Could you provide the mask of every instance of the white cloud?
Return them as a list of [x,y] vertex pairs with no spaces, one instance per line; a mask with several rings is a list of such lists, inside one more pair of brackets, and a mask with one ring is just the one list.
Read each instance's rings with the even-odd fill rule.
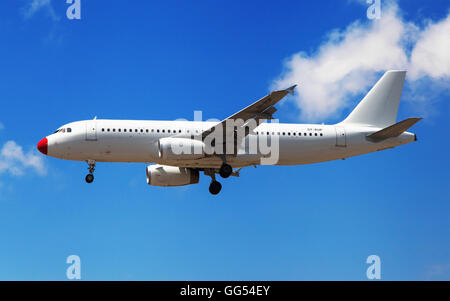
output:
[[0,151],[0,174],[6,172],[7,172],[13,175],[25,175],[26,170],[30,169],[36,172],[41,175],[46,175],[46,168],[44,164],[43,159],[36,151],[32,150],[26,153],[24,152],[22,147],[13,141],[7,141],[3,146]]
[[[349,101],[355,96],[366,91],[373,85],[380,73],[390,69],[403,69],[412,70],[413,76],[408,77],[409,80],[416,80],[425,75],[433,77],[450,76],[449,55],[450,16],[444,21],[429,25],[422,33],[417,26],[402,19],[399,15],[399,9],[395,3],[384,6],[381,19],[372,21],[368,20],[364,23],[358,21],[351,24],[344,30],[333,30],[315,53],[311,54],[300,52],[287,59],[285,63],[285,70],[278,79],[274,80],[272,88],[278,89],[287,87],[295,83],[299,84],[296,95],[293,99],[302,112],[300,118],[311,121],[322,121],[326,118],[335,117],[345,108],[349,105]],[[441,62],[438,68],[430,68]],[[412,46],[411,60],[409,54]],[[428,57],[434,56],[432,60]]]
[[443,20],[436,23],[431,23],[419,34],[419,38],[412,52],[411,56],[410,75],[411,79],[419,79],[417,78],[428,76],[434,79],[450,77],[450,14]]
[[31,18],[33,16],[39,11],[43,10],[47,12],[48,16],[55,21],[57,21],[60,19],[57,15],[51,3],[51,0],[32,0],[23,11],[24,18],[27,19]]

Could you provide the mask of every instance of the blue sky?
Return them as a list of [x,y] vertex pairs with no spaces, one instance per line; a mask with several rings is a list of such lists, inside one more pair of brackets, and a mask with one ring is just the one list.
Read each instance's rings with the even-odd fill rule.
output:
[[[82,280],[366,280],[367,256],[380,255],[383,280],[450,280],[450,215],[448,142],[449,90],[450,68],[448,64],[448,45],[441,39],[450,36],[447,25],[449,9],[448,1],[400,1],[395,9],[383,2],[381,20],[367,20],[365,1],[144,1],[81,1],[81,20],[67,20],[66,15],[67,4],[62,0],[3,1],[0,5],[0,221],[0,280],[66,280],[66,257],[74,253],[81,257]],[[298,94],[279,105],[277,116],[281,122],[337,122],[344,118],[383,71],[395,67],[411,70],[400,108],[399,119],[418,116],[426,118],[413,128],[420,141],[395,149],[340,161],[304,166],[246,168],[241,173],[241,178],[222,180],[223,190],[217,197],[208,193],[209,177],[201,177],[200,184],[187,187],[169,188],[148,187],[145,178],[145,164],[97,164],[95,184],[85,185],[86,163],[44,158],[35,150],[37,142],[63,124],[73,121],[93,118],[150,119],[173,120],[179,118],[193,119],[193,110],[203,110],[203,118],[224,118],[266,94],[272,87],[299,80]],[[347,53],[332,70],[320,71],[330,57],[342,52]],[[372,34],[386,47],[368,47],[364,38]],[[358,46],[343,52],[349,45],[363,45],[368,57],[358,61]],[[345,80],[349,77],[361,79],[359,89],[346,87]],[[328,85],[323,76],[331,74],[339,85]],[[423,55],[430,45],[435,52],[431,58]],[[296,53],[303,64],[292,63]]]

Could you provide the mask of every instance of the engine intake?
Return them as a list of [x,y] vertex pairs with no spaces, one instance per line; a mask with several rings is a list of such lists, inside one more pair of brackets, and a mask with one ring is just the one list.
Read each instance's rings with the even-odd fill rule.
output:
[[166,187],[173,186],[181,186],[193,184],[197,184],[199,181],[199,171],[191,168],[176,167],[172,166],[160,165],[151,165],[147,166],[146,170],[147,182],[149,185]]

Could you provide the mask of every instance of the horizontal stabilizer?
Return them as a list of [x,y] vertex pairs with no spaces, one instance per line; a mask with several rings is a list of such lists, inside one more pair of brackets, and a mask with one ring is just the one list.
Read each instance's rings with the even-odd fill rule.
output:
[[393,125],[371,134],[367,136],[368,140],[375,142],[381,141],[390,138],[399,136],[423,118],[409,118],[405,120],[404,120]]

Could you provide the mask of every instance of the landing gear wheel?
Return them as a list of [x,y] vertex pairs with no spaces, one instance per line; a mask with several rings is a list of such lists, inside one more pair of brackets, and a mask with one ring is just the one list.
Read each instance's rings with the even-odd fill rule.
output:
[[221,186],[220,182],[216,181],[212,181],[209,187],[209,190],[211,194],[216,195],[221,191],[222,185]]
[[96,164],[95,160],[89,160],[87,161],[89,174],[85,177],[85,181],[88,183],[92,183],[94,180],[94,176],[93,174],[95,170],[95,164]]
[[224,164],[220,167],[219,172],[220,176],[223,178],[228,178],[233,172],[233,170],[231,166],[227,164]]
[[94,181],[94,177],[93,174],[88,174],[85,179],[87,183],[92,183]]

